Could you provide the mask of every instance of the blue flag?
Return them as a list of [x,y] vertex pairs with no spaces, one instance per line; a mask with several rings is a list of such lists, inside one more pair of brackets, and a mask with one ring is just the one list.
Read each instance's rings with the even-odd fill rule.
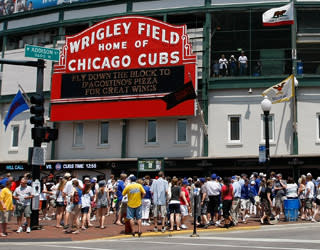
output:
[[22,95],[20,91],[21,90],[19,90],[12,102],[10,106],[7,114],[4,121],[5,129],[6,130],[9,123],[15,116],[24,111],[28,109],[29,109],[29,107]]

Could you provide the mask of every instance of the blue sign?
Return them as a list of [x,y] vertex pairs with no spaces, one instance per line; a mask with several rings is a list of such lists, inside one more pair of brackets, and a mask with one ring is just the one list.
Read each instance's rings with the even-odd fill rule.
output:
[[259,163],[265,163],[266,161],[266,148],[263,144],[263,146],[259,146]]

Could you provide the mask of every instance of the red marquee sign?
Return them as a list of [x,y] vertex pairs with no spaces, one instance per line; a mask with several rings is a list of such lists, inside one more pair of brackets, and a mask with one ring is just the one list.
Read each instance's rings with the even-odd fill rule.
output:
[[195,113],[194,100],[186,101],[169,110],[166,109],[166,104],[161,98],[179,88],[191,80],[196,84],[196,56],[192,53],[185,25],[179,26],[169,24],[152,18],[137,16],[127,16],[110,19],[99,23],[74,36],[67,36],[65,44],[61,51],[59,64],[55,65],[52,79],[51,102],[51,121],[106,119],[118,119],[144,117],[189,116]]

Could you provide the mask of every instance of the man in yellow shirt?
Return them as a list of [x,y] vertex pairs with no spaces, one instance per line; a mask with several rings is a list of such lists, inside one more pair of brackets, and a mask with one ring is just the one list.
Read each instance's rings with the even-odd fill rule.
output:
[[7,223],[10,221],[13,209],[13,204],[12,193],[10,189],[12,181],[12,178],[9,178],[6,183],[6,187],[1,190],[0,195],[0,226],[1,232],[0,236],[2,237],[6,237],[7,235]]
[[141,211],[142,203],[142,199],[145,195],[145,191],[141,184],[136,183],[136,179],[135,175],[130,177],[131,184],[128,184],[125,188],[122,193],[123,196],[127,195],[128,197],[127,210],[127,218],[128,220],[129,218],[132,231],[132,235],[135,236],[135,234],[133,230],[134,224],[134,219],[135,217],[138,223],[138,236],[140,237],[142,233],[141,231],[141,227],[142,209]]

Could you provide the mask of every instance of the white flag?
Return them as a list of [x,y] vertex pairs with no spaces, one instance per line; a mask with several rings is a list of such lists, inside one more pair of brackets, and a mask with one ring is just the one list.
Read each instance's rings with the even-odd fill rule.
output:
[[295,94],[294,81],[294,77],[295,76],[291,75],[290,76],[278,84],[275,85],[269,88],[262,93],[262,96],[267,96],[270,101],[274,104],[274,103],[278,103],[286,101],[289,101]]
[[263,13],[262,17],[263,25],[266,26],[276,26],[293,24],[294,22],[294,6],[292,2],[284,6],[276,8],[273,8]]

